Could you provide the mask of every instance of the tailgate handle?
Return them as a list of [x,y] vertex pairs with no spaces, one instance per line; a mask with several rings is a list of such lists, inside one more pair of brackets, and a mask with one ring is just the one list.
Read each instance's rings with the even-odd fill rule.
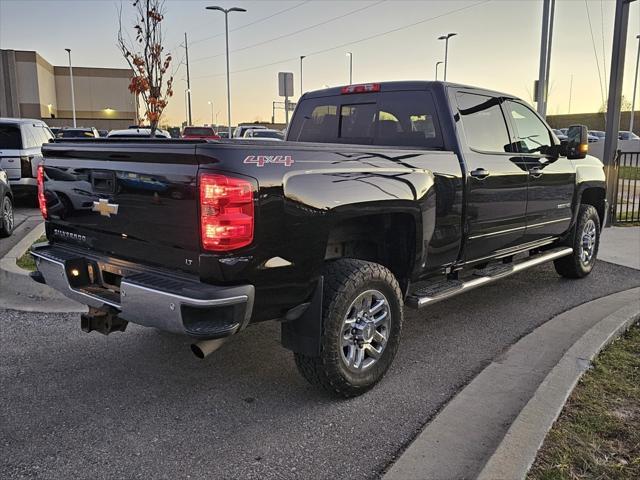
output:
[[115,173],[111,171],[93,171],[91,175],[92,185],[95,193],[115,193]]

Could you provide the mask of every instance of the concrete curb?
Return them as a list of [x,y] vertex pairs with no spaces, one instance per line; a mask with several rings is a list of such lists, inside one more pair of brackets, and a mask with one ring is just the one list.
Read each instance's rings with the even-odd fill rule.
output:
[[57,313],[76,312],[86,312],[86,307],[69,299],[46,285],[40,284],[32,280],[29,275],[30,272],[17,266],[16,262],[45,231],[44,222],[36,226],[9,251],[5,256],[0,259],[0,308],[34,312],[53,312]]
[[5,256],[0,259],[0,272],[7,272],[24,276],[28,276],[29,272],[17,266],[16,260],[22,256],[37,239],[45,233],[45,228],[44,223],[41,223],[36,226],[19,241]]
[[636,302],[620,309],[602,320],[584,334],[566,353],[545,379],[536,392],[512,424],[504,438],[479,475],[478,480],[512,479],[525,478],[547,434],[562,411],[567,400],[581,377],[590,367],[593,360],[602,349],[625,332],[628,328],[640,318],[640,304]]
[[[519,340],[497,357],[474,378],[430,421],[384,475],[384,480],[442,479],[457,478],[509,479],[523,478],[534,459],[539,447],[580,375],[589,367],[590,361],[604,345],[640,316],[640,287],[596,299],[573,308],[549,320]],[[575,376],[558,376],[562,365],[575,368]]]

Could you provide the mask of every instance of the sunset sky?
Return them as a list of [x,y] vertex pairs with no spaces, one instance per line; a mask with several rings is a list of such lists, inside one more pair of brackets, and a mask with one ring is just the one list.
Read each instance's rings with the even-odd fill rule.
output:
[[[185,118],[185,68],[179,65],[185,51],[180,46],[185,30],[189,35],[194,124],[211,123],[211,111],[207,101],[213,100],[220,124],[226,120],[226,97],[224,39],[224,16],[219,12],[204,11],[206,5],[241,6],[249,11],[230,15],[230,37],[233,122],[270,120],[272,101],[277,100],[277,71],[294,71],[295,99],[299,96],[299,56],[304,54],[304,90],[311,90],[348,83],[348,51],[353,52],[355,83],[392,80],[433,79],[435,62],[444,58],[444,44],[436,38],[447,31],[459,33],[450,42],[448,80],[509,92],[530,101],[534,82],[538,72],[542,1],[517,0],[423,1],[378,0],[356,1],[209,1],[183,0],[166,2],[166,44],[175,57],[175,93],[165,113],[165,121],[178,126]],[[53,65],[66,65],[66,48],[72,48],[74,66],[125,67],[126,63],[116,47],[118,1],[106,0],[62,1],[0,0],[0,44],[2,48],[36,51]],[[573,74],[572,113],[598,111],[603,101],[598,65],[603,86],[608,83],[615,2],[609,0],[557,0],[552,55],[548,114],[568,113],[570,81]],[[631,4],[623,94],[630,102],[638,41],[634,38],[640,33],[640,1]],[[133,26],[131,2],[122,2],[126,26]],[[275,119],[282,121],[284,114],[278,111]],[[592,31],[587,18],[587,6],[590,15]]]

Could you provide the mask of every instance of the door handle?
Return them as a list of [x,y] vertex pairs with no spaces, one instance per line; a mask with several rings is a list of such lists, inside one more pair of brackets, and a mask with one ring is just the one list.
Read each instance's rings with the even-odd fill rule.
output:
[[475,178],[481,180],[489,176],[489,172],[483,168],[478,168],[470,172],[470,175]]
[[543,172],[541,168],[539,167],[534,167],[529,170],[529,175],[534,178],[538,178],[542,176]]

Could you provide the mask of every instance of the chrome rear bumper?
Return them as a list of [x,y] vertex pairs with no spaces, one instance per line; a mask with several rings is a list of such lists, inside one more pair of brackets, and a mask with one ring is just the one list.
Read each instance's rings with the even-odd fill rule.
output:
[[[217,286],[201,283],[197,279],[146,268],[142,266],[95,255],[49,244],[38,244],[33,247],[31,253],[46,284],[74,300],[86,305],[100,309],[115,308],[119,317],[132,323],[199,338],[221,338],[234,334],[246,326],[250,319],[253,305],[254,289],[253,285]],[[120,285],[111,285],[105,282],[105,274],[113,274],[115,270]]]

